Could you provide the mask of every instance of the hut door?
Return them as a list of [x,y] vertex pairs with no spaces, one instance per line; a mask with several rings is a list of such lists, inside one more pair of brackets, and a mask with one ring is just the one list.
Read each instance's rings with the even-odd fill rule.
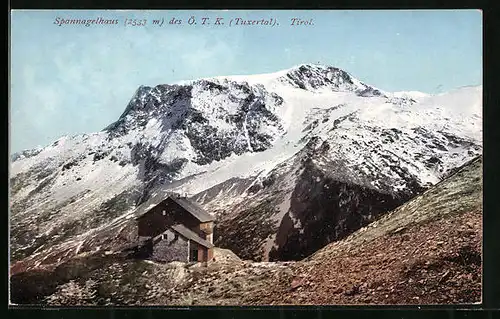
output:
[[195,245],[194,250],[192,247],[190,250],[190,254],[189,261],[196,262],[198,261],[198,251]]

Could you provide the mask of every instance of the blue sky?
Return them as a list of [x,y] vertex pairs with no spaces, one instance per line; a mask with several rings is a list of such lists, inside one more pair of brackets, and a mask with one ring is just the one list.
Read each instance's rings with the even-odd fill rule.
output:
[[[13,11],[11,15],[11,59],[10,80],[11,152],[46,145],[63,135],[70,135],[101,130],[120,116],[138,86],[162,84],[180,80],[219,75],[265,73],[288,68],[301,63],[321,63],[340,67],[362,81],[388,91],[416,90],[431,93],[438,93],[462,86],[482,84],[482,18],[480,10],[357,11],[85,11]],[[237,17],[248,19],[276,18],[280,25],[271,28],[259,26],[191,26],[186,23],[190,16],[211,18],[222,17],[226,22]],[[107,19],[119,19],[120,25],[94,26],[71,25],[57,26],[54,22],[56,17],[89,19],[100,17]],[[173,16],[182,20],[186,24],[137,27],[125,26],[123,22],[126,18],[170,20]],[[289,26],[292,17],[314,20],[313,26]]]

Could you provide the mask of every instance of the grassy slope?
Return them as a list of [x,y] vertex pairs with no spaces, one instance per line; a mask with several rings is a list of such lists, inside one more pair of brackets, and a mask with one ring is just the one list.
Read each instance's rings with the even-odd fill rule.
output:
[[288,286],[270,285],[275,289],[270,290],[267,296],[253,301],[260,303],[305,304],[355,304],[364,303],[387,304],[418,304],[473,303],[481,301],[482,193],[482,160],[478,159],[448,179],[344,240],[327,246],[306,260],[292,266],[294,277]]

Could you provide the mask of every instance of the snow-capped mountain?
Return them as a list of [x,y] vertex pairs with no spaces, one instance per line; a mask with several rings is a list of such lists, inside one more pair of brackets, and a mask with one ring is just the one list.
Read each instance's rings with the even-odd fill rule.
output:
[[327,243],[345,236],[369,222],[382,213],[395,207],[429,186],[438,182],[452,170],[482,152],[482,87],[467,87],[436,96],[415,92],[385,92],[362,82],[343,70],[328,66],[305,64],[272,74],[209,78],[153,87],[140,87],[119,119],[100,132],[62,138],[43,148],[12,155],[11,171],[11,259],[32,266],[56,262],[82,252],[113,247],[132,238],[134,209],[153,196],[162,196],[167,190],[186,193],[218,216],[216,244],[232,249],[243,258],[266,259],[297,259],[309,254]]

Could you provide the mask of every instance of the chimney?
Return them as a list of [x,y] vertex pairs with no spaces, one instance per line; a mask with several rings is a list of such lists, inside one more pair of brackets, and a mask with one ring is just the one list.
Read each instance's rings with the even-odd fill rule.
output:
[[208,233],[210,234],[206,234],[206,239],[205,237],[206,241],[207,241],[212,244],[213,244],[213,233]]

